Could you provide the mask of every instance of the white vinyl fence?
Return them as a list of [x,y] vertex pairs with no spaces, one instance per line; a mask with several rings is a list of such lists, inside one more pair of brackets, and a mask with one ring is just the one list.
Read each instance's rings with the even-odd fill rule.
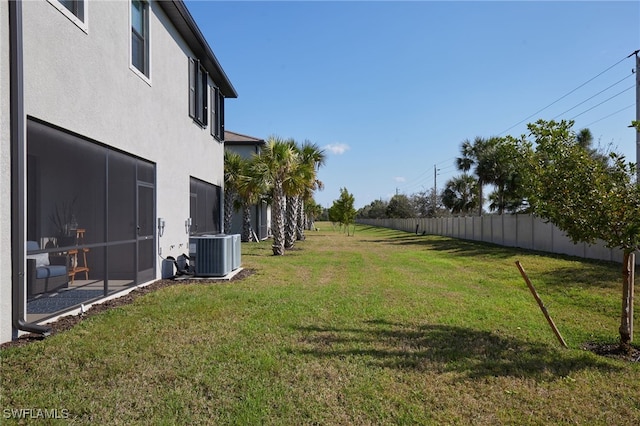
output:
[[[622,262],[622,250],[607,248],[603,242],[592,245],[581,243],[575,244],[561,231],[554,225],[532,215],[484,215],[486,216],[429,218],[395,219],[357,219],[357,223],[421,234],[439,235],[468,240],[479,241],[506,246],[574,256],[585,258],[609,261]],[[640,262],[640,256],[636,256],[636,263]]]

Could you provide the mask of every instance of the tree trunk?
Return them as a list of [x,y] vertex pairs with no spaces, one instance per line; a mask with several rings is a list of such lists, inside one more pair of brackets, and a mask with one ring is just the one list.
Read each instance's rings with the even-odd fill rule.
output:
[[283,208],[284,198],[282,186],[282,182],[278,181],[274,182],[273,193],[272,220],[273,243],[272,247],[274,255],[284,255],[285,251],[284,242],[284,215]]
[[478,199],[479,207],[479,216],[482,216],[483,208],[483,183],[481,179],[478,179],[478,193],[479,201]]
[[296,240],[297,211],[298,200],[297,196],[293,196],[289,197],[286,197],[286,209],[285,232],[285,249],[292,249]]
[[619,329],[620,335],[620,340],[621,348],[626,351],[630,351],[630,343],[633,337],[633,298],[634,282],[635,260],[635,254],[625,248],[623,258],[623,284],[622,305],[621,324]]
[[248,203],[243,203],[243,227],[242,234],[241,238],[242,242],[251,242],[253,239],[252,235],[251,218],[251,205]]
[[302,241],[305,239],[304,231],[306,228],[306,216],[304,213],[304,200],[300,199],[298,207],[297,221],[296,238],[297,240]]
[[224,226],[223,233],[227,233],[227,234],[231,232],[232,219],[233,213],[234,192],[230,190],[225,190],[224,197]]

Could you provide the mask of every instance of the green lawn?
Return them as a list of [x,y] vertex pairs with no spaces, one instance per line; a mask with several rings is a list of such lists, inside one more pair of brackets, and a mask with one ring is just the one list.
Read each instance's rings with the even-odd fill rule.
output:
[[[257,272],[240,282],[173,285],[137,298],[135,302],[88,318],[72,329],[33,344],[1,350],[1,424],[8,420],[11,409],[58,409],[66,418],[61,423],[132,424],[338,424],[619,424],[640,424],[640,364],[597,356],[581,348],[587,341],[616,342],[621,302],[620,267],[481,244],[361,226],[350,238],[324,223],[283,257],[272,257],[269,242],[243,244],[243,266]],[[561,348],[514,264],[520,260],[571,349]]]

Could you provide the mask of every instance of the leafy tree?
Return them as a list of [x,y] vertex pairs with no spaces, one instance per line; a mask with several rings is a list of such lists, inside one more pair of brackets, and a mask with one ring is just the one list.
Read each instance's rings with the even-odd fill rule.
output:
[[454,214],[465,214],[476,208],[478,203],[478,189],[477,191],[478,182],[474,177],[467,174],[465,174],[449,179],[446,184],[441,196],[443,205],[447,208]]
[[349,234],[349,227],[354,221],[356,215],[356,211],[354,205],[355,200],[353,195],[348,192],[347,188],[341,188],[340,193],[340,198],[334,201],[332,206],[328,210],[329,220],[334,223],[338,223],[342,226],[344,226],[348,236]]
[[436,188],[431,188],[427,191],[426,189],[412,195],[411,199],[418,217],[432,218],[439,217],[449,214],[447,208],[443,205],[441,195],[437,192]]
[[386,218],[386,213],[388,202],[381,200],[375,200],[368,205],[362,208],[358,212],[358,217],[365,218],[377,219]]
[[619,330],[621,346],[627,350],[632,339],[632,314],[633,276],[632,253],[640,248],[640,188],[635,182],[635,165],[625,161],[624,157],[612,153],[612,163],[608,166],[596,158],[578,142],[577,136],[571,129],[573,121],[540,121],[528,126],[535,143],[535,152],[531,143],[522,143],[523,152],[529,151],[529,171],[526,175],[529,194],[535,213],[555,224],[566,233],[572,241],[591,243],[602,240],[610,247],[622,248],[623,254],[623,297],[621,321]]
[[389,218],[409,218],[416,217],[415,209],[411,201],[406,195],[402,194],[395,194],[390,200],[387,207],[386,212],[386,216]]

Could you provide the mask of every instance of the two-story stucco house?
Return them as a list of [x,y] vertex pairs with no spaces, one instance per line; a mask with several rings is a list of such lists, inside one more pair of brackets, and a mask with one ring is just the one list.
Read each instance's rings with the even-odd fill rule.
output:
[[182,0],[152,1],[136,0],[110,1],[60,0],[0,1],[0,212],[0,342],[10,341],[22,332],[45,332],[47,319],[160,278],[164,258],[188,252],[189,235],[220,232],[222,222],[224,134],[224,100],[238,95]]

